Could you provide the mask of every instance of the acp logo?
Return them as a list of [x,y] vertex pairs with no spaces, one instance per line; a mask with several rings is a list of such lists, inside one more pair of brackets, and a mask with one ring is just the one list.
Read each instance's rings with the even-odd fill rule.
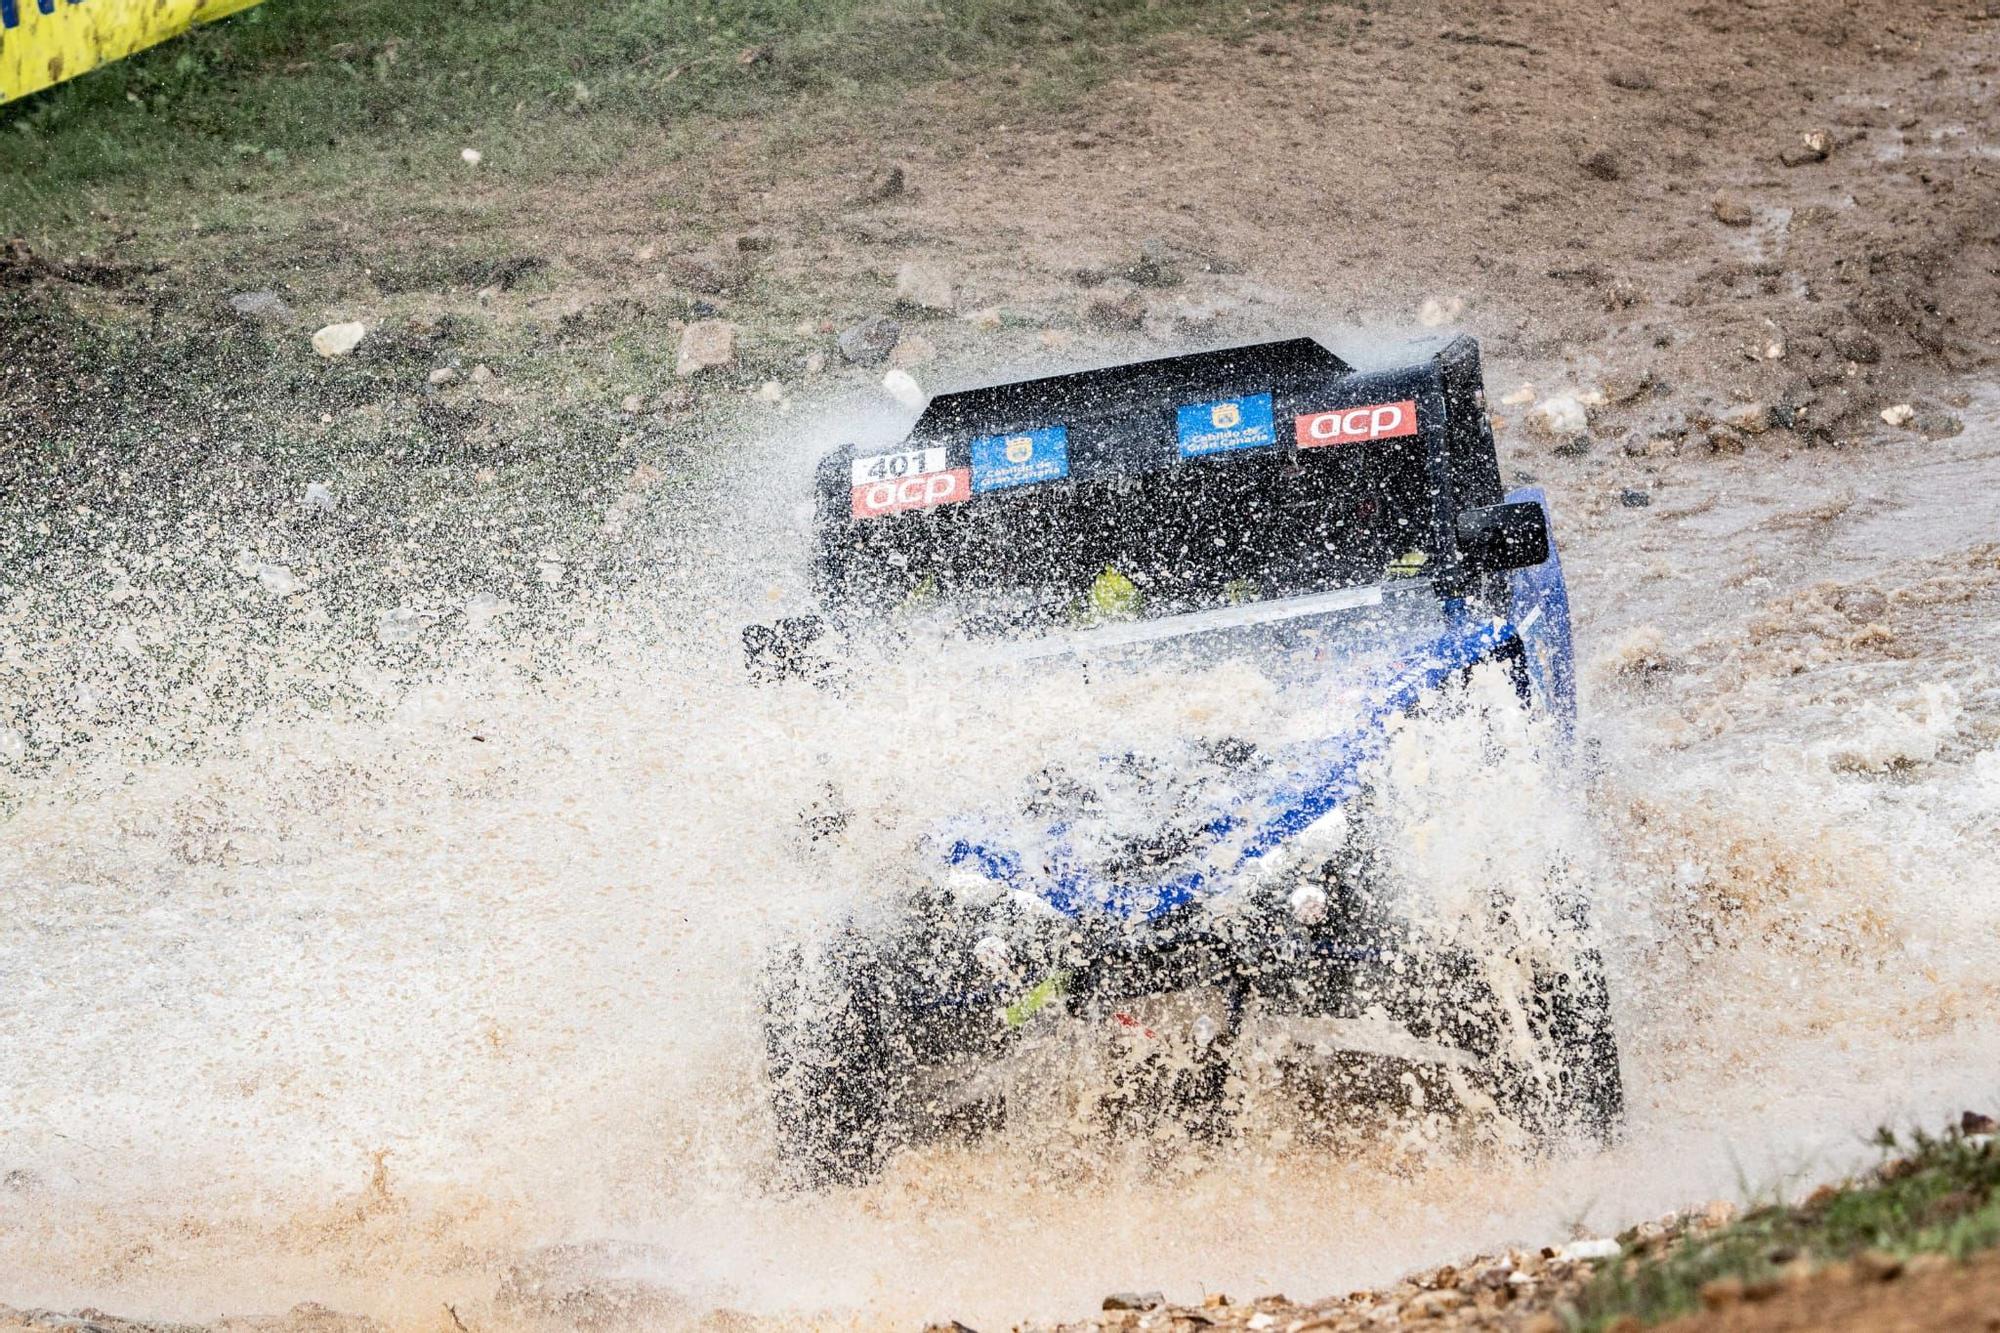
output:
[[854,487],[851,493],[852,515],[856,518],[871,518],[905,511],[961,502],[971,497],[970,468],[957,469],[878,480]]
[[1212,428],[1219,430],[1228,430],[1237,427],[1242,422],[1242,412],[1240,404],[1232,401],[1214,404],[1210,412]]
[[1416,406],[1412,399],[1394,403],[1365,405],[1297,417],[1295,423],[1296,443],[1301,449],[1414,435],[1418,431]]

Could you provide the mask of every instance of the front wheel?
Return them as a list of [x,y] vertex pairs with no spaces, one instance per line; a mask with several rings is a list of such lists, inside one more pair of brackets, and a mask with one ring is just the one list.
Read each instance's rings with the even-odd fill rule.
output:
[[885,1006],[861,940],[850,933],[816,956],[798,948],[781,951],[767,972],[764,999],[764,1027],[770,1097],[782,1171],[794,1185],[810,1189],[857,1184],[876,1175],[888,1153],[896,1091]]

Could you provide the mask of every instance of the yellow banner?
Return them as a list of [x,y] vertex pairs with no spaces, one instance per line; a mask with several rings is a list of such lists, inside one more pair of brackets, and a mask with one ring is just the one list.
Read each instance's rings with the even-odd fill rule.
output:
[[191,26],[248,8],[260,0],[0,0],[0,102],[19,98],[182,33]]

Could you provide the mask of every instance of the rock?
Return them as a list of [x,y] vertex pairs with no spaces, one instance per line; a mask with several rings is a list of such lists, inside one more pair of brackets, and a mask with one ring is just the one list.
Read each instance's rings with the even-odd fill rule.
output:
[[1140,253],[1136,260],[1124,269],[1124,278],[1140,286],[1158,288],[1178,286],[1185,278],[1165,241],[1157,239],[1147,239],[1142,245]]
[[1652,501],[1651,493],[1641,488],[1623,488],[1619,496],[1620,502],[1623,507],[1635,509],[1649,507]]
[[449,367],[440,367],[432,370],[427,377],[427,384],[434,386],[441,386],[449,383],[459,378],[459,373],[456,369]]
[[892,369],[884,377],[882,383],[886,392],[899,403],[914,410],[920,410],[928,397],[917,381],[904,370]]
[[915,334],[904,334],[892,349],[888,359],[891,366],[906,368],[923,364],[933,360],[937,354],[935,346],[927,339]]
[[1836,329],[1828,336],[1828,340],[1839,355],[1847,360],[1866,365],[1878,363],[1881,356],[1880,344],[1870,332],[1853,325],[1847,325]]
[[759,401],[772,406],[783,406],[786,400],[782,382],[771,380],[763,383],[755,394]]
[[1588,429],[1588,416],[1586,408],[1576,396],[1564,394],[1548,398],[1537,404],[1526,413],[1525,420],[1530,433],[1546,438],[1564,441],[1573,439],[1586,433]]
[[475,365],[469,375],[470,382],[476,385],[483,385],[489,383],[495,378],[495,374],[488,365],[482,362]]
[[1004,314],[999,307],[985,307],[968,313],[963,317],[966,322],[983,331],[996,331],[1004,325]]
[[366,327],[359,320],[325,325],[313,335],[311,341],[313,348],[320,356],[330,359],[344,356],[352,352],[366,336]]
[[857,205],[869,205],[888,201],[905,193],[906,183],[904,168],[899,165],[891,165],[874,171],[859,190],[851,197],[850,202]]
[[837,339],[838,348],[849,363],[865,366],[878,365],[887,359],[902,337],[901,326],[893,319],[886,316],[875,316],[857,323],[840,333]]
[[1114,279],[1105,282],[1088,292],[1084,300],[1083,315],[1088,322],[1102,329],[1118,331],[1136,330],[1143,325],[1146,312],[1146,303],[1138,288],[1129,281]]
[[479,166],[483,159],[483,154],[477,149],[470,147],[464,147],[460,154],[461,160],[470,166],[475,167]]
[[293,318],[293,310],[274,292],[268,289],[231,295],[227,302],[229,309],[239,317],[256,322],[278,324],[290,322]]
[[1748,205],[1735,196],[1725,191],[1718,191],[1710,199],[1710,208],[1716,219],[1726,225],[1737,227],[1749,226],[1754,221],[1754,213]]
[[1101,1308],[1106,1311],[1146,1311],[1162,1308],[1165,1304],[1164,1295],[1159,1291],[1139,1292],[1126,1291],[1113,1293],[1104,1298]]
[[1517,407],[1532,404],[1537,396],[1535,387],[1529,383],[1524,383],[1500,398],[1500,402],[1504,405]]
[[621,410],[628,415],[635,415],[642,411],[644,406],[644,398],[635,392],[624,396],[621,402]]
[[1880,412],[1880,419],[1892,427],[1903,427],[1912,422],[1916,415],[1915,408],[1906,402],[1888,407]]
[[1573,1241],[1558,1250],[1556,1257],[1573,1262],[1596,1262],[1616,1258],[1621,1252],[1621,1245],[1613,1238],[1593,1238]]
[[1968,1110],[1963,1113],[1960,1124],[1961,1133],[1967,1135],[1990,1135],[2000,1131],[2000,1121],[1989,1115]]
[[913,262],[901,265],[896,278],[896,303],[907,308],[950,313],[955,310],[957,301],[955,288],[949,277],[939,269]]
[[731,366],[735,359],[735,330],[729,323],[719,320],[702,320],[688,324],[683,331],[677,351],[676,374],[683,378]]
[[1779,152],[1779,158],[1782,164],[1788,167],[1795,167],[1825,160],[1830,154],[1832,143],[1830,135],[1821,129],[1803,133],[1798,142],[1787,146]]
[[1583,159],[1580,165],[1584,173],[1594,179],[1608,182],[1621,180],[1625,174],[1622,164],[1618,158],[1608,150],[1599,150]]
[[332,513],[336,507],[336,501],[329,487],[324,482],[313,482],[306,485],[301,503],[302,507],[322,513]]
[[1606,75],[1607,82],[1614,87],[1630,91],[1644,91],[1653,89],[1655,85],[1655,78],[1646,68],[1635,66],[1618,66],[1609,70]]
[[1758,435],[1768,432],[1774,424],[1772,410],[1763,403],[1752,402],[1737,406],[1725,413],[1723,420],[1731,429],[1747,435]]
[[824,372],[827,360],[826,353],[819,351],[815,351],[805,356],[802,367],[804,373],[808,378],[818,376]]

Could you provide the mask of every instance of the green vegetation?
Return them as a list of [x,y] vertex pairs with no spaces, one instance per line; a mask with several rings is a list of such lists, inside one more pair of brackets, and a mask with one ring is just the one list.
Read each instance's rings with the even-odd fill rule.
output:
[[1958,1260],[2000,1243],[2000,1155],[1991,1139],[1952,1132],[1940,1138],[1917,1134],[1907,1144],[1885,1130],[1878,1139],[1886,1160],[1875,1174],[1842,1188],[1819,1191],[1801,1206],[1760,1206],[1712,1233],[1692,1232],[1677,1242],[1605,1266],[1577,1303],[1581,1328],[1598,1330],[1627,1314],[1649,1324],[1702,1308],[1701,1290],[1713,1281],[1733,1279],[1749,1287],[1777,1282],[1794,1265],[1820,1266],[1882,1256],[1899,1260],[1922,1254],[1942,1254]]
[[1253,21],[1247,9],[1192,0],[623,0],[583,6],[496,5],[486,0],[268,0],[264,5],[0,110],[0,234],[67,228],[88,220],[93,191],[147,188],[153,210],[162,186],[257,185],[272,178],[335,188],[452,167],[456,143],[474,144],[517,179],[602,171],[642,139],[656,149],[704,119],[758,113],[799,94],[851,106],[919,84],[997,67],[1051,99],[1072,95],[1123,64],[1134,41],[1174,28],[1241,29]]

